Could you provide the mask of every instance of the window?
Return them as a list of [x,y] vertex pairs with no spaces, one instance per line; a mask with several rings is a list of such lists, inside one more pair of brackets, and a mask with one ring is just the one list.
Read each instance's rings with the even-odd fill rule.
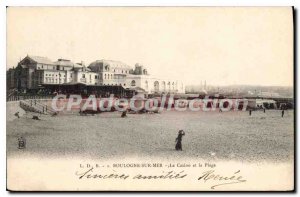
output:
[[125,86],[126,86],[125,82],[124,85]]
[[70,75],[71,79],[72,77],[72,72]]
[[41,68],[43,68],[43,65],[41,65]]
[[136,84],[135,80],[132,80],[131,82],[131,86],[135,86]]
[[85,78],[85,74],[82,74],[82,78]]
[[95,79],[97,79],[97,75],[95,75]]
[[154,91],[157,92],[159,91],[159,83],[160,82],[156,81],[154,83]]
[[104,76],[104,79],[106,79],[106,73]]

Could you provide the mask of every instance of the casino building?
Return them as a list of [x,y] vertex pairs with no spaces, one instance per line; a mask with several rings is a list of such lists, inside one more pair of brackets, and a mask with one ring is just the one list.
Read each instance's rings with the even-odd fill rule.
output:
[[178,80],[164,79],[160,79],[153,76],[149,74],[147,69],[143,65],[136,63],[134,69],[131,67],[123,63],[118,61],[108,60],[98,60],[91,63],[88,68],[93,72],[97,73],[99,77],[99,85],[117,85],[121,86],[126,89],[138,89],[145,92],[149,94],[156,93],[185,93],[185,88],[184,83]]
[[120,61],[108,60],[97,60],[91,63],[87,67],[83,62],[75,63],[70,60],[64,59],[58,59],[56,62],[44,57],[28,55],[19,62],[16,68],[12,68],[7,71],[7,89],[31,90],[37,90],[41,88],[46,88],[57,89],[63,87],[69,87],[78,85],[90,88],[88,89],[100,90],[105,89],[105,91],[109,91],[109,87],[118,87],[118,89],[142,92],[146,94],[177,93],[185,93],[185,88],[184,83],[178,80],[164,79],[158,78],[149,74],[147,69],[142,65],[137,63],[134,68]]

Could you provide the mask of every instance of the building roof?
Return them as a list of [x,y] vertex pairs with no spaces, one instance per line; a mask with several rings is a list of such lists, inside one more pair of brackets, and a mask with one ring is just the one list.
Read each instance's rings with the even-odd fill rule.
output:
[[75,68],[82,68],[83,66],[79,64],[76,63],[72,66]]
[[65,60],[59,59],[58,61],[54,62],[56,65],[65,66],[69,67],[73,67],[74,65],[74,63],[69,60]]
[[109,65],[111,69],[117,68],[118,69],[133,69],[130,66],[122,62],[113,60],[107,60],[103,59],[101,60],[97,60],[91,63],[88,67],[92,69],[92,70],[97,67],[102,66]]
[[50,60],[50,59],[46,57],[36,56],[26,55],[28,56],[23,59],[29,58],[35,62],[43,64],[47,64],[54,65],[56,64]]

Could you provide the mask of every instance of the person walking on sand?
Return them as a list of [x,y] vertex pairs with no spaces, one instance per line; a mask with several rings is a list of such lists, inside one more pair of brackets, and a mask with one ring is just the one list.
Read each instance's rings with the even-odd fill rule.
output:
[[20,112],[16,112],[14,115],[18,118],[20,118],[19,113]]
[[283,109],[282,112],[281,116],[283,117],[285,112],[284,111]]
[[182,145],[181,141],[182,143],[182,138],[185,134],[186,133],[182,130],[180,130],[179,129],[178,136],[175,141],[176,143],[177,141],[175,148],[178,152],[178,150],[182,151]]
[[121,115],[122,119],[123,118],[127,117],[127,111],[123,111]]
[[264,107],[263,111],[265,114],[266,109]]
[[251,116],[252,112],[251,108],[249,111],[249,116]]

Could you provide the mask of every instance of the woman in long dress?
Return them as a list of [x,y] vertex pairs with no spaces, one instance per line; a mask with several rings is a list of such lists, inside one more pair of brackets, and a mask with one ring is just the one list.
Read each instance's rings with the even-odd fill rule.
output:
[[185,134],[186,133],[182,130],[179,130],[178,135],[178,136],[175,141],[176,143],[177,141],[175,148],[177,151],[180,150],[182,151],[182,145],[181,141],[182,143],[182,138]]

